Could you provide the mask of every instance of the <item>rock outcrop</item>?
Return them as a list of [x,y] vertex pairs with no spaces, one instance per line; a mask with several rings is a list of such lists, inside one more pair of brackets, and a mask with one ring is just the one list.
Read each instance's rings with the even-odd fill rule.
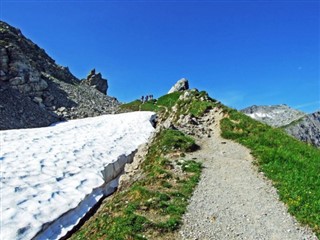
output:
[[256,120],[267,124],[271,126],[283,128],[287,133],[300,140],[308,143],[312,144],[317,147],[320,147],[320,111],[313,113],[308,115],[300,111],[291,108],[285,105],[261,106],[257,106],[255,105],[242,110],[240,111]]
[[168,94],[170,93],[182,91],[190,89],[189,88],[189,84],[187,79],[183,78],[179,80],[178,80],[176,84],[169,90]]
[[94,68],[89,74],[86,79],[82,80],[81,83],[84,84],[88,85],[93,87],[104,94],[107,94],[108,84],[107,79],[103,79],[101,73],[96,73]]
[[20,30],[13,27],[4,22],[0,21],[0,89],[1,93],[0,102],[0,130],[18,128],[40,127],[47,126],[57,121],[101,115],[115,112],[120,103],[114,98],[106,96],[107,82],[98,74],[91,74],[87,84],[80,84],[80,80],[71,73],[68,68],[57,65],[53,59],[47,55],[45,51],[28,39],[24,37]]

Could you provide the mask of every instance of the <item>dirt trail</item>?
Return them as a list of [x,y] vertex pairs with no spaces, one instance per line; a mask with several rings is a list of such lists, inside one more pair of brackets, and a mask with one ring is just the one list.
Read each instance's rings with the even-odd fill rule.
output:
[[315,235],[307,229],[300,226],[294,218],[288,214],[285,205],[279,201],[276,190],[263,176],[252,163],[253,159],[249,150],[241,145],[220,137],[220,129],[219,122],[222,116],[217,112],[213,112],[215,121],[212,125],[213,133],[210,138],[202,138],[199,142],[202,149],[187,156],[187,158],[197,159],[202,162],[204,167],[201,179],[195,191],[183,220],[183,224],[179,234],[179,239],[197,239],[201,240],[208,239],[273,239],[278,240],[313,239],[317,239]]

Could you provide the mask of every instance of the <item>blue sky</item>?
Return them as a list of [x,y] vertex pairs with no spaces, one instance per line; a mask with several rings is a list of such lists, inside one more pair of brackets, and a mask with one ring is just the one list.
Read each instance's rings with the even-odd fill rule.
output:
[[39,0],[27,1],[1,0],[1,20],[21,29],[23,34],[43,48],[58,64],[69,67],[72,73],[79,78],[84,78],[92,68],[96,68],[109,82],[108,94],[117,97],[120,101],[128,102],[148,93],[158,97],[166,93],[177,80],[183,77],[189,79],[190,87],[208,91],[210,96],[221,101],[226,105],[239,109],[252,105],[286,104],[306,112],[312,112],[320,109],[320,75],[319,71],[320,39],[320,1],[271,1],[157,1],[85,1],[77,0],[51,1]]

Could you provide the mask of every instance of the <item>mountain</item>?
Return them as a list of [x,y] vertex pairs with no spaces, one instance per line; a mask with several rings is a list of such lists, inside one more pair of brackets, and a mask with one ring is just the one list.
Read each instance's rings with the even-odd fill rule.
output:
[[289,124],[292,122],[305,116],[305,113],[299,111],[291,108],[284,104],[280,105],[262,106],[260,106],[254,105],[250,107],[246,108],[240,111],[242,112],[256,120],[267,124],[271,126],[278,127],[284,126]]
[[295,121],[290,124],[286,126],[283,127],[286,131],[286,132],[300,140],[306,142],[310,143],[318,147],[320,147],[320,111],[317,111],[317,112],[310,114],[307,115],[296,121]]
[[24,36],[19,29],[15,28],[0,20],[0,130],[11,129],[37,127],[43,127],[62,120],[75,119],[101,115],[115,112],[120,104],[115,98],[106,95],[108,85],[107,80],[102,78],[101,74],[92,69],[87,78],[81,81],[72,74],[67,67],[60,66],[42,49]]
[[320,147],[320,111],[310,114],[306,114],[300,111],[291,108],[286,105],[282,105],[260,106],[253,105],[240,111],[254,119],[267,124],[271,126],[283,128],[287,133],[300,140],[308,143],[312,144],[317,147]]

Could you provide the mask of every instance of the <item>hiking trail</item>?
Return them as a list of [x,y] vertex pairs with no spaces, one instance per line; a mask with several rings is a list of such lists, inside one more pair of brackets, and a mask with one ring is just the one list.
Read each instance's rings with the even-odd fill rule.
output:
[[258,169],[253,163],[253,158],[248,149],[237,143],[220,137],[220,121],[223,115],[216,111],[210,111],[210,114],[214,114],[214,120],[211,124],[212,133],[210,137],[206,137],[198,140],[201,149],[193,153],[187,154],[186,159],[194,159],[203,163],[203,170],[200,181],[195,190],[183,219],[183,224],[176,239],[220,239],[279,239],[283,240],[318,239],[310,230],[301,226],[287,211],[285,204],[280,202],[277,191]]

